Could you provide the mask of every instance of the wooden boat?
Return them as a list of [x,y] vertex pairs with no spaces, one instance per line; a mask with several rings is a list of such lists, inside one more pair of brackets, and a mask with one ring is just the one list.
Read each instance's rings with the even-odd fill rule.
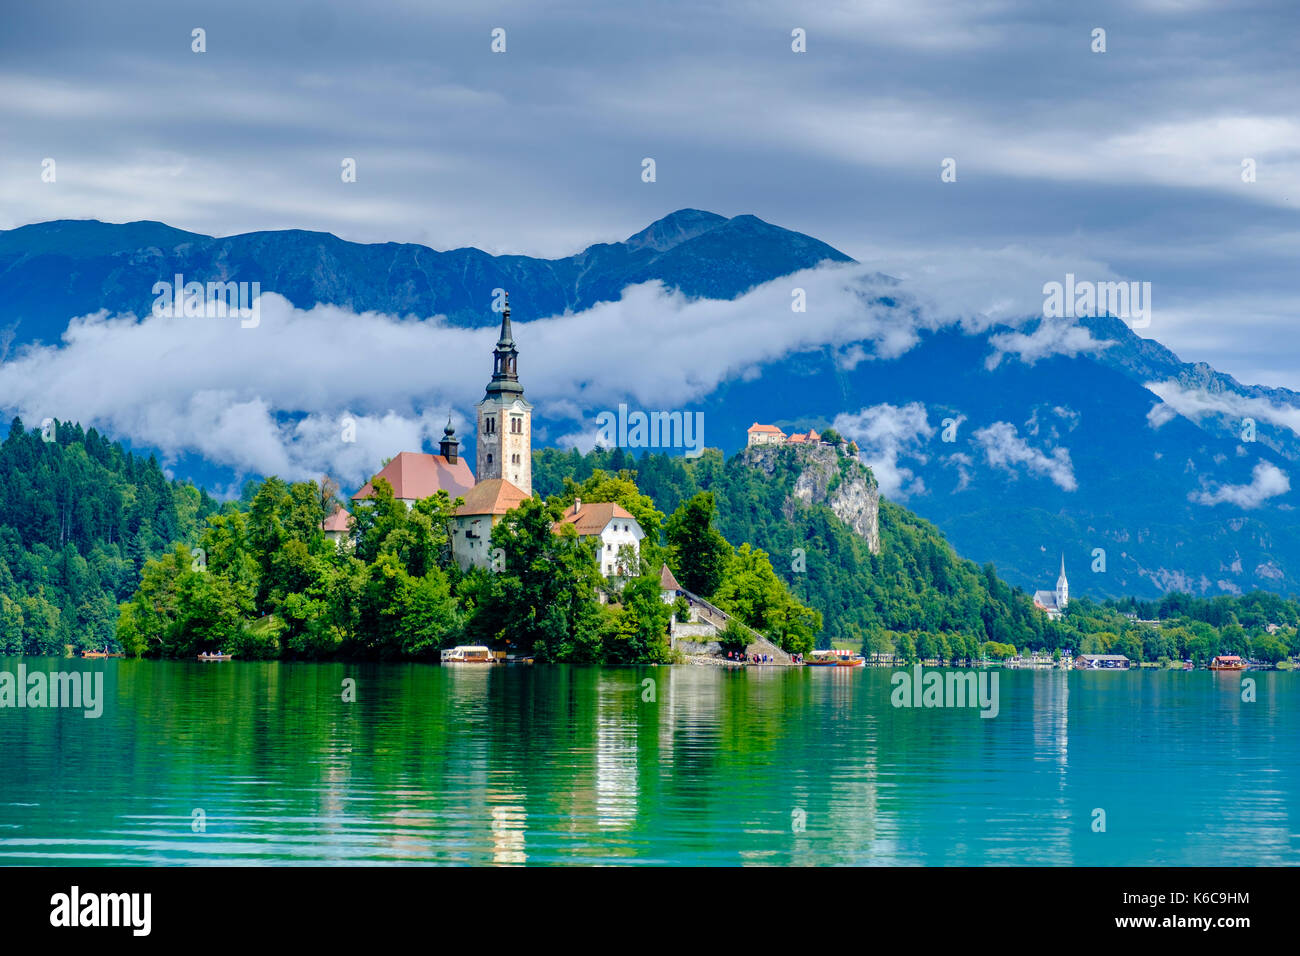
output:
[[97,659],[106,658],[110,655],[105,651],[99,651],[83,650],[81,655],[83,659]]
[[451,649],[444,649],[440,653],[441,662],[445,664],[492,664],[497,663],[497,658],[489,648],[479,645],[470,645],[466,646],[458,646]]
[[1209,663],[1209,669],[1214,670],[1236,671],[1246,669],[1248,663],[1242,658],[1235,655],[1218,655]]
[[232,654],[217,654],[201,653],[197,655],[197,660],[202,661],[228,661],[233,659]]
[[861,667],[865,666],[865,658],[857,654],[853,654],[839,659],[836,663],[838,667]]
[[833,667],[838,666],[838,658],[833,651],[825,650],[816,650],[807,656],[804,662],[806,666],[823,667]]

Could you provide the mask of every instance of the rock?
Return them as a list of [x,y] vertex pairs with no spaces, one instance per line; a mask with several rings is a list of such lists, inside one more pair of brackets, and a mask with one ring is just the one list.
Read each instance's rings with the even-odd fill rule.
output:
[[791,518],[795,508],[823,504],[867,542],[872,553],[879,553],[879,497],[878,484],[868,467],[833,446],[818,443],[768,446],[749,446],[744,453],[746,463],[770,475],[775,475],[779,466],[792,464],[798,472],[784,508],[785,517]]

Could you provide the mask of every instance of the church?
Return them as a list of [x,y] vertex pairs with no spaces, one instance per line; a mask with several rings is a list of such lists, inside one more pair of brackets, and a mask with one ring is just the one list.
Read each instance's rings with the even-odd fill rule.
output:
[[[482,400],[476,406],[477,439],[475,472],[459,454],[459,441],[449,420],[437,454],[404,451],[388,462],[376,476],[390,483],[395,497],[410,506],[442,490],[463,500],[450,529],[453,557],[462,568],[492,566],[491,530],[505,514],[532,496],[531,467],[532,406],[527,402],[518,375],[518,350],[513,337],[509,299],[506,294],[499,337],[493,352],[493,371]],[[578,500],[554,527],[572,523],[581,537],[596,538],[602,571],[607,577],[628,572],[616,557],[629,545],[637,555],[643,532],[633,516],[615,503],[584,503]],[[338,540],[348,518],[342,508],[326,521],[326,534]],[[353,501],[364,500],[373,495],[373,479],[351,497]]]
[[1033,602],[1036,607],[1045,612],[1051,618],[1057,618],[1063,613],[1068,605],[1068,583],[1062,554],[1060,572],[1055,590],[1040,590],[1035,592],[1033,596]]

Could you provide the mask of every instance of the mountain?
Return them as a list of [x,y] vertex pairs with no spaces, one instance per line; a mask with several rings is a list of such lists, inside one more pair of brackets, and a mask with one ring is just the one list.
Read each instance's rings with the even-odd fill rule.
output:
[[440,252],[416,244],[358,244],[328,234],[298,230],[258,232],[216,239],[149,222],[115,225],[92,221],[53,221],[0,232],[0,326],[13,329],[11,346],[33,341],[57,341],[70,318],[101,310],[146,315],[154,302],[153,285],[180,273],[190,280],[259,282],[261,290],[277,292],[302,309],[326,302],[361,311],[428,317],[444,313],[451,324],[473,328],[497,321],[489,308],[495,288],[509,289],[517,315],[544,316],[586,309],[599,302],[617,300],[625,286],[658,278],[692,296],[731,299],[763,281],[828,260],[846,263],[850,258],[825,244],[747,215],[728,218],[689,208],[667,216],[622,243],[592,245],[574,256],[551,260],[517,256],[493,256],[473,248]]
[[[893,498],[937,525],[963,557],[995,564],[1008,581],[1029,591],[1052,585],[1063,553],[1074,594],[1152,597],[1177,589],[1200,595],[1300,591],[1300,522],[1289,475],[1300,461],[1300,393],[1242,383],[1206,365],[1186,364],[1156,340],[1142,338],[1117,318],[1099,317],[1079,321],[1104,348],[1023,360],[998,348],[1007,335],[1036,333],[1040,319],[1013,328],[921,330],[918,343],[899,358],[846,362],[844,350],[813,348],[790,354],[724,383],[690,409],[705,413],[708,443],[731,453],[745,444],[745,429],[756,420],[795,430],[834,428],[861,445],[886,498]],[[822,263],[853,260],[822,242],[745,215],[729,218],[685,208],[617,243],[597,244],[562,260],[492,255],[471,248],[440,252],[412,244],[357,245],[326,234],[293,230],[211,238],[153,223],[50,222],[0,232],[0,328],[15,343],[56,340],[71,316],[102,310],[142,313],[152,306],[152,283],[175,275],[255,281],[304,308],[320,302],[403,315],[446,315],[450,323],[471,328],[492,323],[491,290],[507,287],[518,316],[557,315],[616,298],[627,285],[656,279],[691,296],[731,299],[761,283]],[[549,422],[539,406],[534,433],[567,434],[573,423]]]

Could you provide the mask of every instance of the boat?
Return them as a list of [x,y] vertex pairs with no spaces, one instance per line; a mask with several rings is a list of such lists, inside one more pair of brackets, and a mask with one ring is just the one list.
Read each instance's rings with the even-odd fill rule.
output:
[[440,654],[441,662],[445,664],[492,664],[497,662],[497,658],[488,647],[479,645],[466,645],[442,650]]
[[110,655],[105,651],[99,651],[83,650],[81,654],[83,659],[99,659],[106,658]]
[[1218,655],[1208,665],[1211,670],[1237,671],[1246,669],[1247,663],[1244,659],[1236,655]]
[[805,665],[810,666],[839,667],[865,667],[865,658],[860,655],[844,650],[826,649],[828,650],[815,650],[810,653],[805,660]]
[[203,661],[228,661],[233,659],[233,655],[229,654],[207,653],[199,653],[196,660]]

